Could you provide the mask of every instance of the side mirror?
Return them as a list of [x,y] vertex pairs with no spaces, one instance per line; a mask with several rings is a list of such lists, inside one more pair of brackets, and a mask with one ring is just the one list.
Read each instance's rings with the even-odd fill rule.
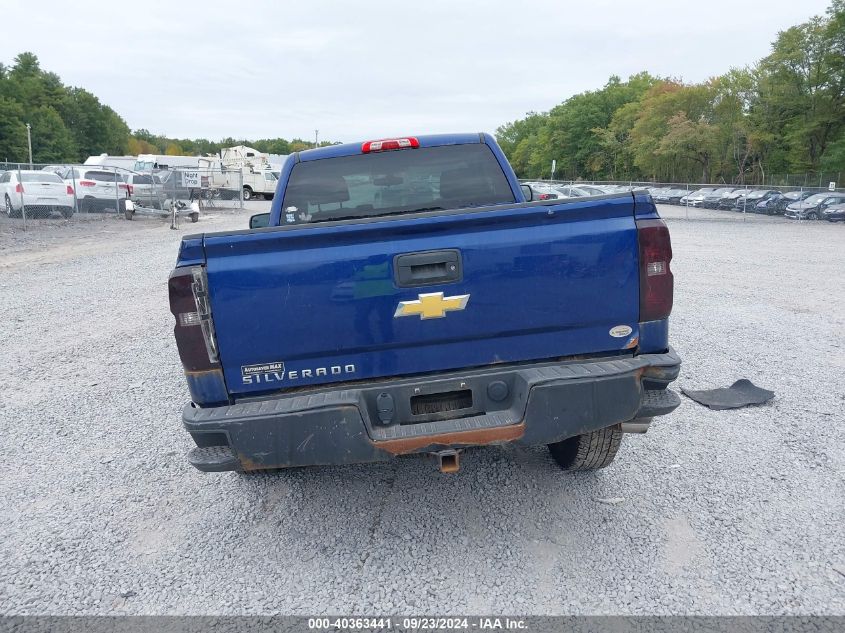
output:
[[270,212],[264,213],[256,214],[250,217],[249,225],[250,229],[264,228],[269,226],[270,218]]
[[533,201],[533,191],[529,185],[523,184],[520,187],[524,196],[526,201],[529,202]]

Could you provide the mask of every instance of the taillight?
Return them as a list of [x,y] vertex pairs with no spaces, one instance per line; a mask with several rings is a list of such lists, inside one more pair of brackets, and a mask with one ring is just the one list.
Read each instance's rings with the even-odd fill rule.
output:
[[638,233],[640,284],[640,322],[664,319],[670,315],[673,303],[673,277],[670,267],[672,252],[669,231],[663,220],[659,219],[636,220]]
[[362,145],[362,153],[369,153],[385,151],[402,149],[419,148],[419,142],[417,138],[413,137],[403,137],[405,138],[385,139],[364,142]]
[[80,186],[87,187],[91,187],[96,185],[96,182],[87,180],[81,180],[77,182]]
[[67,185],[66,188],[66,192],[68,195],[72,195],[74,194],[74,190],[71,185]]
[[171,274],[169,280],[169,291],[170,309],[176,320],[174,332],[181,360],[186,371],[200,371],[219,368],[216,340],[210,310],[205,269],[200,266],[176,268]]
[[19,193],[24,193],[24,189],[21,183],[17,183],[15,189],[15,193],[21,194]]

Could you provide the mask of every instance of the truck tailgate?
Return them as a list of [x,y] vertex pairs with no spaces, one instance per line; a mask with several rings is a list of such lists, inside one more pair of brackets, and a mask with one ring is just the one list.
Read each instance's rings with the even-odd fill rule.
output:
[[[635,346],[639,308],[638,244],[631,193],[579,201],[507,206],[492,210],[379,218],[371,221],[274,228],[240,233],[207,235],[204,240],[211,307],[225,379],[230,393],[240,396],[324,383],[442,371],[501,363],[620,351]],[[436,282],[444,272],[453,280]]]

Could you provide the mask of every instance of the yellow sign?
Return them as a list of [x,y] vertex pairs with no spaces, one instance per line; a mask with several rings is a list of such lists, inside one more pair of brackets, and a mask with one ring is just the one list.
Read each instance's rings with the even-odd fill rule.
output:
[[419,315],[421,319],[443,318],[448,311],[465,310],[470,294],[449,297],[445,297],[443,292],[419,294],[419,300],[401,301],[397,307],[394,318],[408,316]]

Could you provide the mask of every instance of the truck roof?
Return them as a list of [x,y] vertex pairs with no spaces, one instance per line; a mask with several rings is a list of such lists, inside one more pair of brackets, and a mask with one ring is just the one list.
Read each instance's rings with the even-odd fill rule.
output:
[[[355,155],[362,153],[362,142],[334,145],[298,152],[299,161],[307,161]],[[477,143],[483,142],[483,133],[474,133],[446,134],[438,134],[415,136],[421,147],[434,147],[438,146]],[[408,138],[406,137],[392,137],[396,138]],[[365,139],[369,141],[378,139]]]

